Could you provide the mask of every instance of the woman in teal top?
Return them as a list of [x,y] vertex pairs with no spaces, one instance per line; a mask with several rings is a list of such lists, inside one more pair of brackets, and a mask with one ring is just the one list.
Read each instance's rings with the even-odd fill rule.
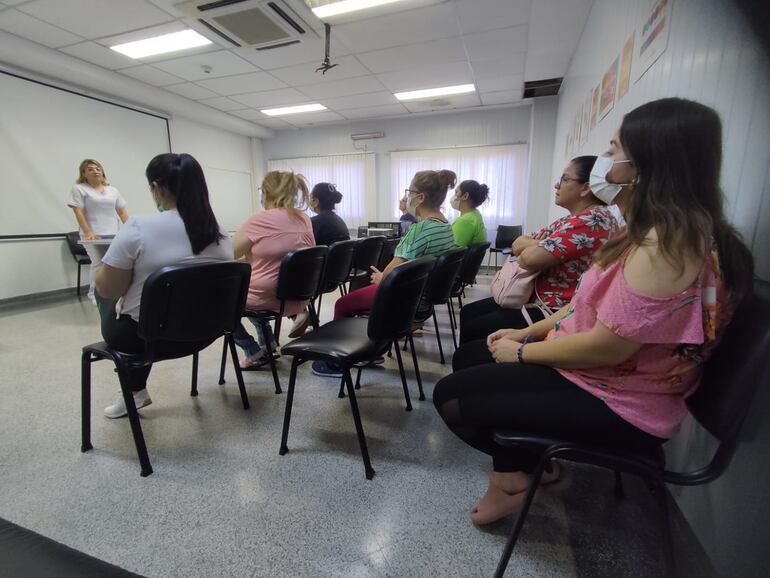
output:
[[487,241],[486,230],[482,216],[477,208],[487,200],[489,191],[487,185],[481,184],[474,180],[464,180],[455,190],[455,194],[450,203],[453,209],[460,211],[461,215],[451,224],[457,246],[464,247],[483,243]]

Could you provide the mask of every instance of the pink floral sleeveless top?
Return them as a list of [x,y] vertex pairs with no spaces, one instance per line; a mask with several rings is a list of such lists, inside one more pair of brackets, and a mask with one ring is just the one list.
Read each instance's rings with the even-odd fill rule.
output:
[[713,248],[706,257],[699,275],[691,286],[677,296],[666,298],[658,298],[638,293],[629,286],[623,274],[624,259],[620,259],[605,270],[594,264],[583,276],[569,312],[548,335],[546,339],[558,339],[562,336],[591,330],[598,320],[616,334],[643,345],[632,357],[617,366],[574,370],[556,369],[561,375],[602,400],[619,416],[645,432],[663,438],[671,438],[687,413],[686,398],[694,392],[700,381],[702,364],[707,360],[732,315],[727,294],[722,282],[717,251]]

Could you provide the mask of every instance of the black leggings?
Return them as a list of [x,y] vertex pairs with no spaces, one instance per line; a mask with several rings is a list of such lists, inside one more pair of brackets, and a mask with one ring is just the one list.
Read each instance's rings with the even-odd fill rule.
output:
[[435,387],[433,395],[434,404],[442,418],[453,433],[472,447],[493,457],[494,470],[500,472],[523,471],[530,472],[536,467],[539,455],[499,446],[493,441],[493,432],[501,430],[511,430],[529,434],[638,450],[649,450],[667,441],[646,433],[627,422],[615,413],[601,400],[569,381],[552,368],[539,365],[504,363],[493,363],[484,341],[476,341],[462,346],[456,351],[453,361],[454,373],[440,380]]
[[[490,334],[497,330],[507,328],[520,329],[528,326],[527,322],[521,312],[520,308],[512,309],[503,308],[496,304],[492,297],[463,305],[460,314],[460,344],[480,339],[484,339]],[[529,312],[533,322],[541,321],[545,316],[539,309],[532,307]]]

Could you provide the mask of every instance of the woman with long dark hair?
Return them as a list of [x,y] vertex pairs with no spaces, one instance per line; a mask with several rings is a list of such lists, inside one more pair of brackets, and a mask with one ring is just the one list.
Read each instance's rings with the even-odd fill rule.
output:
[[[737,305],[750,293],[753,265],[751,254],[725,219],[719,182],[722,143],[720,118],[711,108],[689,100],[667,98],[643,105],[626,114],[606,153],[598,159],[591,174],[591,190],[603,202],[618,204],[628,224],[624,232],[606,243],[583,278],[571,302],[553,315],[525,329],[505,329],[459,348],[453,361],[455,372],[437,383],[433,402],[449,428],[469,445],[492,456],[494,468],[486,494],[470,514],[474,524],[486,524],[517,511],[538,456],[500,448],[492,440],[492,431],[505,429],[632,449],[653,450],[672,436],[687,413],[686,399],[699,385],[702,366],[716,346]],[[556,464],[544,484],[559,476]]]
[[[228,260],[233,258],[233,249],[229,238],[219,227],[210,205],[208,191],[202,168],[190,154],[165,153],[154,157],[147,166],[146,177],[159,213],[131,217],[117,235],[102,260],[103,265],[96,278],[97,303],[100,311],[102,336],[109,345],[123,352],[138,353],[144,350],[144,342],[137,334],[141,297],[145,281],[152,273],[165,266],[195,259],[213,259]],[[146,388],[146,383],[151,367],[127,370],[137,409],[152,403]],[[107,418],[117,418],[127,415],[122,395],[116,403],[106,408],[104,412]]]

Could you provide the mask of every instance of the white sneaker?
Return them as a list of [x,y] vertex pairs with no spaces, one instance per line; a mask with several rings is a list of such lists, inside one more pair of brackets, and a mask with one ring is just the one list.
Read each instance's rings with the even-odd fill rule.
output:
[[[105,408],[104,413],[105,417],[112,419],[123,417],[127,415],[127,411],[123,397],[122,396],[112,405]],[[136,408],[139,409],[150,405],[152,401],[146,388],[144,389],[133,393]]]
[[311,324],[311,320],[310,315],[307,309],[299,313],[295,318],[294,323],[289,333],[289,337],[293,339],[302,336],[306,331]]

